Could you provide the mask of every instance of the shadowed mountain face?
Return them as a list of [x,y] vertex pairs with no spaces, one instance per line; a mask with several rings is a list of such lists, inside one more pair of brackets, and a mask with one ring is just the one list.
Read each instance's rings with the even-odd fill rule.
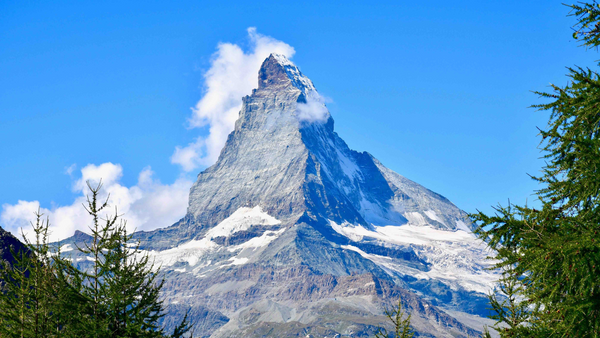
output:
[[0,260],[7,262],[12,264],[14,262],[13,253],[17,254],[23,250],[26,250],[26,246],[11,234],[0,227]]
[[484,246],[473,235],[465,214],[445,198],[386,168],[370,154],[352,151],[334,131],[334,124],[311,81],[283,56],[273,54],[265,60],[258,74],[258,88],[244,98],[239,117],[216,163],[201,173],[190,191],[188,213],[182,220],[168,228],[134,234],[141,246],[162,268],[166,282],[163,294],[172,311],[164,320],[170,326],[176,316],[191,308],[203,337],[369,337],[384,320],[383,310],[401,299],[413,316],[413,326],[421,336],[449,337],[475,335],[476,331],[455,318],[471,323],[480,319],[486,305],[485,293],[497,277],[486,270]]

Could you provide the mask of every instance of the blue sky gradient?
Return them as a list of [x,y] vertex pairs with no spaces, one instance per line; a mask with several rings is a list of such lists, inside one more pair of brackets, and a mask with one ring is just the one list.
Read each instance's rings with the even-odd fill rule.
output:
[[491,205],[510,201],[524,203],[538,186],[526,174],[537,174],[543,163],[539,158],[537,128],[546,126],[548,114],[526,107],[541,102],[531,90],[548,90],[548,84],[566,85],[566,66],[592,66],[599,53],[586,50],[573,41],[570,27],[575,21],[560,1],[522,1],[446,1],[332,2],[312,1],[209,2],[205,1],[74,2],[56,1],[30,2],[0,1],[0,206],[36,200],[45,208],[71,204],[78,193],[73,191],[74,182],[81,176],[78,170],[66,173],[74,163],[79,170],[89,164],[118,163],[123,167],[122,185],[134,186],[142,169],[150,166],[161,183],[170,184],[183,176],[193,180],[198,172],[186,173],[169,161],[176,146],[183,146],[208,132],[206,128],[188,129],[186,122],[202,94],[203,75],[219,42],[232,42],[248,49],[247,27],[256,27],[258,32],[289,44],[297,51],[292,60],[312,79],[320,93],[334,100],[328,104],[339,134],[354,150],[369,151],[389,168],[445,196],[467,212],[491,210]]

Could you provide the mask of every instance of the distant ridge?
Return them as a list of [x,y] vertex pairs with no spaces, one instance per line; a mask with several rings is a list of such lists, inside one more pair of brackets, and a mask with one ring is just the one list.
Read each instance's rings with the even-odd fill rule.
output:
[[10,233],[6,231],[0,226],[0,259],[11,264],[14,262],[13,252],[16,254],[23,250],[27,250],[25,245]]

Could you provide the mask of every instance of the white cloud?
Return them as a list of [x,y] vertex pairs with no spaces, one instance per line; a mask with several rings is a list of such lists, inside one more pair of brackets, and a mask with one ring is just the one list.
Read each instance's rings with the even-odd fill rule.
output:
[[21,228],[27,231],[30,227],[30,222],[36,220],[34,215],[40,208],[39,202],[37,201],[28,202],[19,200],[17,204],[13,205],[4,204],[2,207],[2,213],[0,216],[0,222],[5,230],[9,231],[18,238],[21,238]]
[[326,98],[313,91],[308,94],[307,98],[306,103],[302,103],[297,105],[297,117],[299,121],[308,122],[310,123],[315,122],[326,122],[330,115],[325,105]]
[[177,145],[174,153],[171,158],[171,163],[179,164],[185,172],[189,172],[199,167],[202,163],[202,156],[204,149],[205,145],[205,141],[203,137],[198,137],[195,142],[188,144],[188,146],[182,148]]
[[51,240],[59,240],[70,236],[77,230],[88,232],[90,217],[81,205],[86,203],[87,190],[86,181],[89,181],[93,187],[102,179],[103,188],[101,199],[106,198],[110,193],[109,208],[105,210],[107,214],[114,214],[115,206],[127,221],[127,226],[130,231],[137,230],[150,230],[171,225],[185,215],[188,201],[189,189],[193,182],[181,177],[170,185],[164,185],[158,180],[153,177],[153,173],[150,167],[145,168],[139,175],[137,184],[130,187],[123,186],[120,182],[123,172],[121,165],[110,163],[104,163],[98,166],[90,164],[81,169],[81,178],[74,182],[73,189],[78,195],[71,205],[61,206],[50,209],[40,207],[39,201],[19,201],[15,205],[3,204],[0,216],[0,225],[15,235],[19,236],[22,228],[26,235],[30,232],[29,222],[35,219],[34,213],[40,208],[41,213],[50,218]]
[[263,61],[272,53],[278,53],[290,58],[294,55],[295,51],[293,47],[274,38],[257,33],[255,28],[251,27],[247,29],[250,46],[249,51],[244,51],[239,45],[228,43],[219,43],[217,50],[213,55],[210,68],[204,75],[204,95],[192,110],[193,114],[189,120],[190,127],[194,128],[209,126],[209,135],[204,138],[199,138],[194,142],[183,148],[177,147],[171,158],[171,162],[182,166],[183,170],[189,172],[203,165],[207,166],[213,164],[217,159],[229,133],[234,129],[234,125],[242,105],[242,97],[250,95],[253,89],[258,87],[258,72]]
[[114,186],[114,184],[118,182],[122,176],[122,169],[121,165],[108,162],[98,166],[90,164],[83,168],[81,170],[82,177],[76,181],[73,187],[73,191],[77,192],[81,192],[85,191],[88,181],[93,186],[98,184],[102,180],[103,185],[110,187]]

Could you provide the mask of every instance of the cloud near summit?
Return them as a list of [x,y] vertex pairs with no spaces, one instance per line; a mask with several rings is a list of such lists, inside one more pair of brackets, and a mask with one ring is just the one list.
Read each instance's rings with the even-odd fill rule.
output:
[[[76,164],[64,169],[66,174],[73,177],[73,190],[76,194],[73,204],[48,208],[42,207],[38,201],[19,201],[15,204],[2,204],[0,211],[0,226],[17,235],[23,230],[27,236],[31,228],[29,222],[34,219],[34,214],[38,209],[50,219],[51,240],[63,239],[72,235],[75,230],[88,231],[89,216],[81,206],[86,203],[87,186],[85,181],[96,182],[102,177],[104,195],[110,194],[111,209],[106,211],[113,214],[117,205],[119,214],[123,214],[129,230],[150,230],[171,225],[185,215],[187,206],[189,189],[193,182],[183,175],[172,184],[163,184],[155,178],[150,166],[141,171],[136,184],[128,187],[121,183],[123,172],[121,165],[108,162],[99,165],[89,164],[79,170],[81,175],[77,175]],[[249,46],[246,51],[238,45],[230,43],[219,43],[210,63],[210,67],[203,75],[203,96],[192,109],[192,116],[187,120],[190,128],[208,127],[208,136],[199,137],[185,147],[177,147],[171,158],[172,163],[180,165],[185,172],[190,172],[201,166],[208,166],[216,161],[229,133],[234,129],[234,125],[242,105],[242,97],[251,94],[252,90],[258,86],[258,72],[263,61],[272,53],[278,53],[290,58],[296,53],[292,46],[268,36],[257,33],[255,27],[247,29]],[[317,97],[299,111],[300,120],[318,120],[323,108],[323,102]]]
[[208,137],[200,136],[193,142],[184,147],[176,147],[175,151],[171,158],[172,163],[180,165],[184,171],[189,172],[203,166],[211,165],[216,161],[229,133],[234,129],[234,125],[242,106],[242,97],[251,94],[252,90],[258,86],[258,72],[263,61],[272,53],[278,53],[290,58],[296,53],[292,46],[268,36],[257,33],[256,28],[252,27],[247,29],[250,45],[248,51],[244,51],[239,45],[228,43],[219,43],[210,63],[210,68],[205,72],[203,87],[204,95],[192,110],[192,115],[188,120],[190,128],[208,127]]

